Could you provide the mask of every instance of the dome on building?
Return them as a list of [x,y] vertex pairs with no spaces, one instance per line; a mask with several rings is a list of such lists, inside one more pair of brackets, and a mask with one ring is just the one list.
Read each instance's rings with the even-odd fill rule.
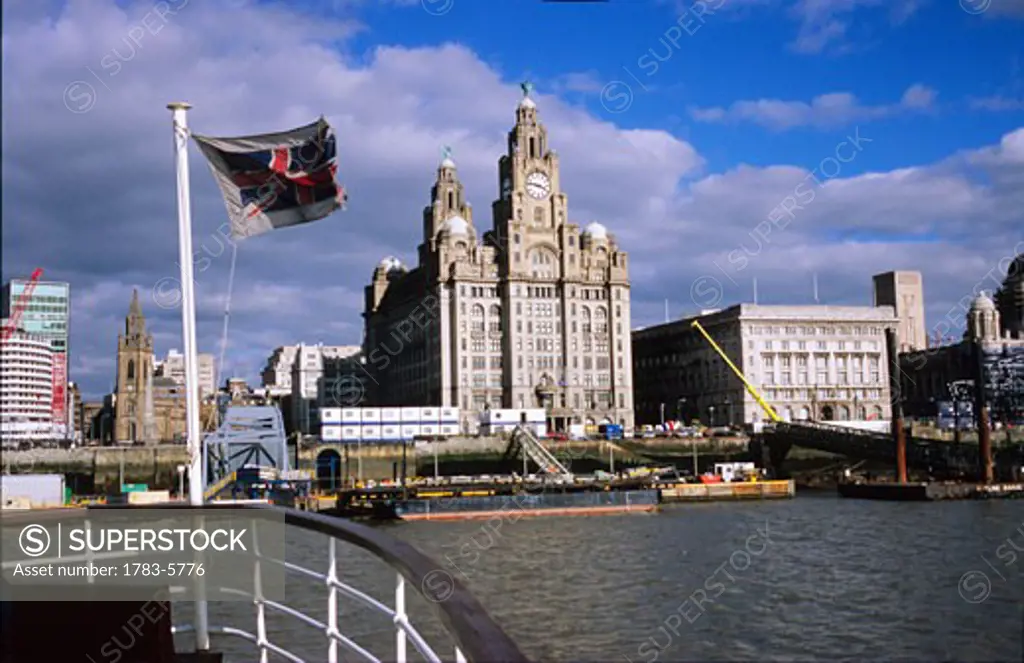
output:
[[454,235],[464,235],[468,234],[469,226],[468,222],[460,216],[454,216],[445,221],[442,227],[442,229]]
[[598,222],[592,222],[585,227],[584,234],[588,235],[594,239],[607,239],[607,228]]
[[532,94],[533,87],[532,83],[525,81],[520,85],[523,95],[523,97],[518,106],[520,109],[525,108],[536,109],[536,104],[530,97],[531,92]]
[[379,267],[388,273],[398,270],[405,270],[404,266],[399,259],[393,256],[388,256],[379,262]]
[[995,304],[989,295],[983,291],[972,301],[971,307],[971,311],[979,311],[984,312],[997,310]]

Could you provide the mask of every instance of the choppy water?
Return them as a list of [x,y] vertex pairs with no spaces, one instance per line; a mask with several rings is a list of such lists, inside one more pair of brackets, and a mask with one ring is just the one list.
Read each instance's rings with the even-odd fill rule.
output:
[[[432,555],[446,573],[461,575],[498,622],[534,661],[835,660],[945,660],[1024,661],[1024,503],[1019,501],[901,504],[802,496],[790,501],[672,506],[655,515],[526,519],[505,522],[496,534],[484,522],[424,522],[387,526],[387,530]],[[342,630],[386,660],[394,656],[394,634],[386,620],[342,602]],[[270,621],[270,639],[314,661],[326,660],[324,636],[286,616]],[[365,555],[354,553],[343,566],[346,579],[392,604],[394,581],[389,571]],[[325,590],[301,579],[289,585],[289,603],[324,619]],[[301,532],[288,550],[290,559],[309,565],[326,560],[325,543]],[[447,643],[425,600],[409,598],[412,618],[432,643]],[[212,607],[211,622],[230,621],[254,631],[251,605],[219,604]],[[251,648],[220,640],[231,661],[255,660]]]

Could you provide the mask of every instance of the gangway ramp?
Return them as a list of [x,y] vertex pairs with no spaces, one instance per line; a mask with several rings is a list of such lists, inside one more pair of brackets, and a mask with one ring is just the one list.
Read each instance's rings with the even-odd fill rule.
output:
[[551,476],[571,480],[573,475],[557,458],[554,454],[544,446],[533,431],[523,426],[517,426],[513,431],[505,454],[505,458],[512,458],[519,455],[524,454],[539,467],[542,473]]
[[207,435],[204,440],[206,487],[212,488],[243,468],[252,467],[272,468],[279,471],[287,471],[289,467],[285,429],[279,408],[271,406],[232,406],[227,408],[223,422],[216,431]]

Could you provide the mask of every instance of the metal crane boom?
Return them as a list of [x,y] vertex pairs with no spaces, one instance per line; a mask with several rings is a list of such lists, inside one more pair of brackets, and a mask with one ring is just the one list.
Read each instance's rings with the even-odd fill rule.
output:
[[697,320],[693,320],[692,326],[697,329],[710,344],[743,383],[756,402],[761,406],[774,423],[784,421],[775,411],[763,398],[755,388],[745,377]]
[[6,341],[14,332],[18,327],[23,311],[27,306],[31,298],[37,284],[43,273],[42,268],[36,268],[33,272],[28,282],[16,301],[11,306],[10,317],[7,324],[2,330],[2,340]]

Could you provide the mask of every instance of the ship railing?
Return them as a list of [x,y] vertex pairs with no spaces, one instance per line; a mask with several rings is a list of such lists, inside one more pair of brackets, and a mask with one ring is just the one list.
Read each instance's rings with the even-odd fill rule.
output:
[[[195,624],[172,624],[172,634],[195,634],[197,643],[208,639],[211,634],[241,639],[252,643],[258,651],[260,663],[268,663],[271,654],[294,663],[305,663],[306,659],[268,639],[267,616],[273,613],[288,616],[320,633],[324,639],[324,653],[312,660],[338,663],[343,649],[362,660],[378,663],[384,660],[406,663],[410,645],[424,660],[434,663],[450,660],[460,663],[530,663],[512,639],[498,626],[460,580],[449,574],[443,574],[443,587],[438,587],[438,569],[444,568],[410,544],[367,526],[314,513],[248,501],[230,502],[226,501],[197,507],[180,504],[95,506],[62,516],[85,520],[85,528],[89,527],[89,511],[117,509],[154,509],[214,511],[220,509],[243,509],[253,511],[254,526],[263,514],[269,517],[283,512],[285,525],[326,536],[326,564],[318,570],[256,552],[253,593],[226,587],[203,587],[203,593],[229,594],[252,600],[255,610],[253,631],[232,624],[208,624],[207,603],[196,603]],[[322,584],[326,589],[326,620],[319,619],[284,603],[264,597],[260,588],[264,565],[281,567],[286,571]],[[395,572],[394,603],[390,605],[343,581],[340,574],[342,563],[339,544],[349,544],[369,553],[389,566]],[[350,599],[387,618],[394,626],[394,650],[382,658],[341,631],[339,609],[342,598]],[[411,622],[406,607],[408,585],[427,600],[452,641],[452,655],[443,659]],[[184,593],[185,587],[170,587],[171,594]],[[25,512],[37,521],[40,512]],[[87,554],[90,559],[101,557]]]

